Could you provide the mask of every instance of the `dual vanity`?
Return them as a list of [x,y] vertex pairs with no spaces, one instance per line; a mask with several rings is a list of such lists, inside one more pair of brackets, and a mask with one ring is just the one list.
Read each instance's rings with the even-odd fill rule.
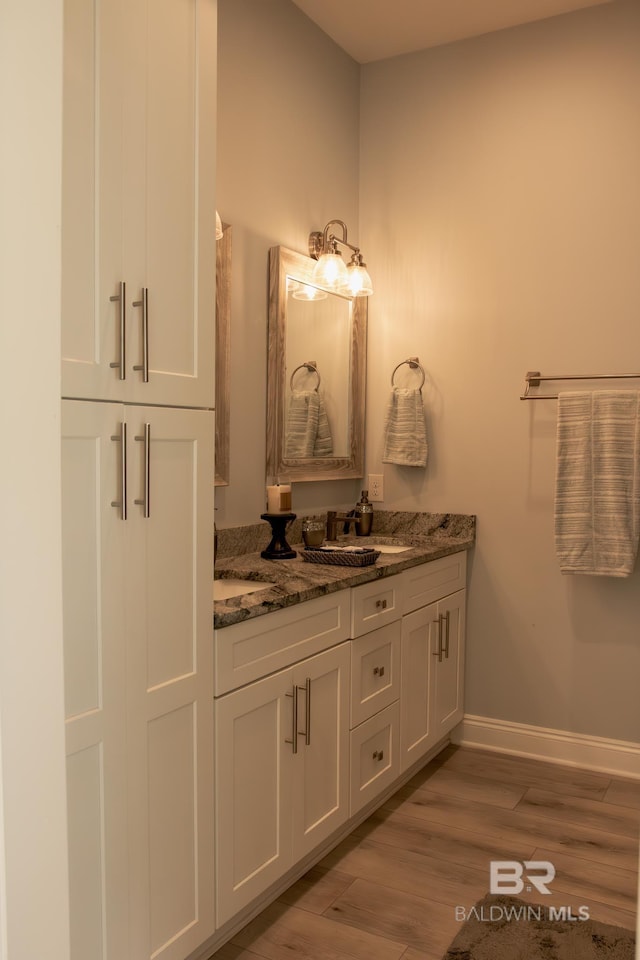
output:
[[474,516],[378,512],[370,538],[340,538],[341,543],[375,547],[381,553],[373,566],[344,566],[304,562],[295,526],[287,535],[299,554],[292,560],[265,561],[251,536],[262,527],[223,531],[214,587],[214,680],[216,808],[217,928],[235,929],[301,874],[369,814],[441,748],[463,715],[466,558],[475,541]]

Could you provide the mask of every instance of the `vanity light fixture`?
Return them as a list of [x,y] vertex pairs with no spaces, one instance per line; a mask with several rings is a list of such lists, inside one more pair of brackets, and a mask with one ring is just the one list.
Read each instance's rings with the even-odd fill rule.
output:
[[[316,231],[309,234],[309,252],[311,257],[318,261],[313,272],[312,281],[333,289],[337,292],[355,297],[368,296],[373,293],[372,282],[359,248],[347,241],[347,226],[343,221],[335,219],[329,221],[322,232]],[[348,247],[353,252],[349,264],[345,266],[338,244]],[[342,231],[342,237],[336,236],[330,229],[334,223],[339,225]]]
[[300,300],[307,302],[324,300],[328,297],[328,293],[324,290],[314,286],[300,282],[296,286],[291,295],[292,295],[293,299]]

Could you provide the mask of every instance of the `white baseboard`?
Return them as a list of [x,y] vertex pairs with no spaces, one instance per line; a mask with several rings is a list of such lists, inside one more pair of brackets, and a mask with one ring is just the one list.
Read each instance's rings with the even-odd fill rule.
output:
[[470,715],[465,715],[464,719],[452,732],[451,739],[454,744],[484,749],[578,767],[628,778],[640,779],[640,744],[631,742],[571,733],[570,732]]

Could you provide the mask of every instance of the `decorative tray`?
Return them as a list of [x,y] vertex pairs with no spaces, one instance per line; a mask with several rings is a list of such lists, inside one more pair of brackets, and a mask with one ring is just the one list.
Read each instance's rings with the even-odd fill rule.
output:
[[308,562],[335,565],[356,566],[358,567],[371,565],[375,563],[381,552],[373,549],[364,549],[357,551],[333,550],[326,550],[310,547],[305,547],[301,552],[303,560]]

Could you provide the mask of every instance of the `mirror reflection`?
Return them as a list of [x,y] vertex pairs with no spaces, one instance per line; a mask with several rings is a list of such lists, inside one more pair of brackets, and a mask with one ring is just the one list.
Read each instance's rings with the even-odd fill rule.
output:
[[295,296],[303,285],[297,284],[292,290],[290,281],[286,311],[285,374],[288,379],[284,430],[285,458],[347,457],[349,453],[348,435],[351,331],[351,300],[332,294],[304,298]]
[[364,452],[364,399],[367,299],[338,294],[310,282],[316,261],[280,246],[270,250],[269,340],[267,416],[267,473],[272,476],[284,475],[295,480],[337,479],[362,476]]

